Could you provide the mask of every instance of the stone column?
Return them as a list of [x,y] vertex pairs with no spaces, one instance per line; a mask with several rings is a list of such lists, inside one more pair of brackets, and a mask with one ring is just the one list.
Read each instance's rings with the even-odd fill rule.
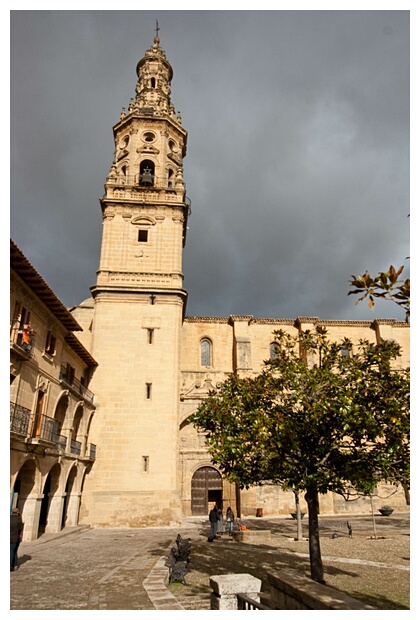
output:
[[78,523],[78,519],[79,509],[81,497],[81,493],[71,493],[68,499],[67,512],[65,526],[70,527],[76,526]]
[[25,498],[21,497],[19,498],[18,507],[23,505],[22,518],[24,522],[23,541],[29,541],[36,540],[38,536],[40,513],[43,494],[35,494]]
[[64,503],[65,494],[59,494],[50,494],[50,498],[48,512],[47,522],[45,532],[57,532],[61,531],[62,512]]
[[237,599],[237,594],[240,593],[244,594],[258,602],[260,601],[259,596],[261,589],[261,580],[249,574],[229,574],[210,577],[210,585],[213,590],[211,597],[211,610],[238,610]]

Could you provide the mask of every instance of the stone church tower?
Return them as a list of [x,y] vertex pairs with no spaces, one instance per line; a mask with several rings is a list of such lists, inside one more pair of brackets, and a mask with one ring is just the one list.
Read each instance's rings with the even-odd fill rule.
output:
[[101,201],[103,220],[102,248],[96,285],[91,289],[94,304],[93,321],[89,326],[92,352],[99,365],[91,384],[96,397],[97,410],[92,426],[92,439],[98,446],[96,462],[85,483],[79,521],[101,526],[127,526],[166,525],[177,522],[182,516],[177,475],[180,345],[181,329],[187,293],[183,288],[182,257],[189,207],[183,180],[183,159],[186,154],[187,133],[183,128],[170,98],[173,71],[156,36],[153,44],[137,65],[136,97],[131,100],[127,111],[123,108],[119,122],[114,126],[115,158],[105,185],[105,194]]

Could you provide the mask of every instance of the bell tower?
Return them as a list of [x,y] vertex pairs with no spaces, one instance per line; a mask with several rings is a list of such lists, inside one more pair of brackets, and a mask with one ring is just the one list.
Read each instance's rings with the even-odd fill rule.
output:
[[187,133],[170,99],[173,71],[160,44],[157,28],[153,44],[138,63],[136,93],[114,127],[115,155],[105,186],[105,194],[100,201],[103,219],[102,247],[96,285],[91,290],[94,302],[92,329],[92,352],[99,365],[91,385],[97,398],[96,414],[91,432],[98,449],[95,464],[85,483],[80,516],[81,522],[113,527],[126,526],[166,525],[177,523],[181,515],[179,483],[177,476],[179,387],[180,365],[180,334],[187,294],[183,288],[182,257],[189,210],[183,176],[183,159],[186,154]]

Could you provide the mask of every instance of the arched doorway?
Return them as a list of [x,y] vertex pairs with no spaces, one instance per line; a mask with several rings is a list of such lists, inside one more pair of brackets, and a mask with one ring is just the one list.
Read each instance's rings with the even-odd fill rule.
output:
[[206,466],[200,468],[193,474],[191,485],[191,511],[192,515],[207,515],[216,502],[221,509],[223,500],[222,489],[223,488],[221,475],[215,468]]

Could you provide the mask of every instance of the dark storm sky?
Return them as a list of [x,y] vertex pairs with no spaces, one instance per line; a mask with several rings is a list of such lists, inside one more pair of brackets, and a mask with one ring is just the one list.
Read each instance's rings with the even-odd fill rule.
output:
[[10,235],[67,307],[87,299],[98,269],[102,227],[99,199],[114,156],[113,127],[135,93],[137,63],[153,42],[155,21],[159,19],[161,45],[174,70],[171,98],[188,134],[188,149],[184,164],[184,177],[192,208],[183,263],[184,284],[189,293],[187,315],[224,316],[247,313],[259,317],[317,316],[324,319],[372,319],[376,316],[404,319],[404,313],[391,303],[378,305],[374,313],[347,295],[351,274],[386,270],[390,264],[405,265],[404,275],[409,276],[409,143],[410,11],[292,11],[140,11],[18,11],[11,11],[10,49],[11,59],[11,186]]

